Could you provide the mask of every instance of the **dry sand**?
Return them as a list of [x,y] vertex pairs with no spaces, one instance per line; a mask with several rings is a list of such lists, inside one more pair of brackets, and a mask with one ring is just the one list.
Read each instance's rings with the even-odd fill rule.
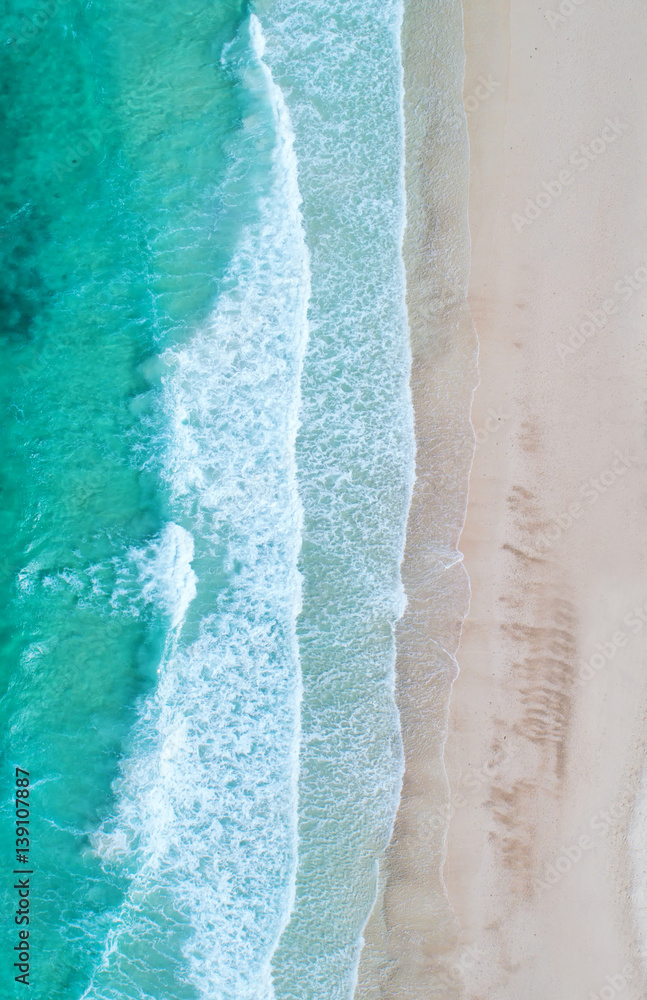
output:
[[[647,737],[647,623],[631,609],[647,606],[647,471],[645,462],[647,262],[647,8],[643,0],[563,2],[540,3],[520,0],[464,0],[467,104],[471,159],[469,218],[472,248],[469,300],[479,340],[480,380],[471,414],[478,441],[471,477],[468,510],[460,545],[471,584],[471,605],[458,652],[459,676],[452,689],[446,759],[453,804],[444,872],[447,894],[461,930],[452,958],[457,994],[475,1000],[613,1000],[640,1000],[645,994],[641,930],[631,898],[641,834],[632,817]],[[632,852],[626,840],[633,821]]]

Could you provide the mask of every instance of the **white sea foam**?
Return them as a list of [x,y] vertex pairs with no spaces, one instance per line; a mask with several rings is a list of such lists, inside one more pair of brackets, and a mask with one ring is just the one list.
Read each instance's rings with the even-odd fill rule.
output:
[[[297,839],[297,779],[301,683],[295,623],[301,604],[298,568],[302,515],[296,488],[295,445],[301,369],[307,336],[309,261],[303,232],[292,130],[283,96],[262,59],[264,43],[259,21],[252,15],[249,26],[252,55],[242,69],[246,86],[256,97],[256,113],[241,141],[254,143],[264,130],[273,132],[274,144],[255,221],[244,229],[211,320],[188,344],[167,352],[164,388],[170,431],[165,461],[175,518],[154,552],[141,555],[140,574],[144,595],[161,603],[177,625],[191,600],[197,635],[172,643],[161,666],[159,684],[142,709],[135,742],[116,787],[118,806],[115,817],[98,831],[94,843],[108,868],[131,870],[131,884],[86,998],[109,1000],[136,995],[155,997],[194,990],[205,1000],[268,1000],[273,994],[270,960],[293,903]],[[147,971],[138,994],[143,954]]]
[[[343,1000],[352,993],[364,923],[375,895],[377,860],[385,845],[396,805],[402,758],[393,692],[394,628],[405,602],[398,571],[414,468],[401,245],[403,204],[400,64],[395,40],[400,8],[393,0],[267,0],[262,4],[267,50],[256,18],[250,19],[250,60],[240,60],[238,41],[222,52],[252,97],[235,140],[245,149],[232,168],[231,205],[266,171],[265,193],[253,201],[211,323],[164,357],[166,405],[171,431],[165,458],[174,521],[193,535],[196,593],[182,634],[162,665],[158,689],[143,708],[136,742],[116,789],[119,805],[115,819],[101,828],[94,842],[109,868],[132,870],[130,887],[88,996],[92,1000],[173,996],[236,1000],[299,1000],[304,996]],[[299,872],[295,891],[297,775],[301,686],[295,623],[301,607],[301,582],[297,568],[303,520],[296,490],[295,441],[310,281],[304,224],[312,252],[311,340],[303,376],[303,424],[298,437],[299,489],[307,517],[307,540],[301,558],[306,586],[298,627],[308,684],[303,700],[301,756]],[[299,185],[305,196],[302,224],[294,142],[299,152]],[[277,80],[288,94],[295,139]]]
[[155,539],[147,549],[133,549],[130,554],[138,568],[140,589],[145,602],[155,601],[170,617],[172,627],[176,628],[184,620],[188,607],[196,595],[196,576],[191,566],[194,555],[194,541],[191,533],[180,525],[170,522],[165,526],[159,539]]
[[376,863],[388,840],[398,797],[403,760],[394,698],[395,624],[405,605],[399,572],[414,465],[404,273],[401,251],[404,209],[401,70],[397,37],[401,10],[398,2],[374,0],[264,0],[263,9],[268,59],[276,80],[287,90],[298,149],[306,231],[312,255],[311,337],[303,378],[302,426],[298,440],[299,482],[306,528],[301,566],[306,584],[299,633],[305,678],[299,803],[301,832],[295,908],[272,962],[280,1000],[313,996],[344,1000],[352,995],[363,929],[377,890]]

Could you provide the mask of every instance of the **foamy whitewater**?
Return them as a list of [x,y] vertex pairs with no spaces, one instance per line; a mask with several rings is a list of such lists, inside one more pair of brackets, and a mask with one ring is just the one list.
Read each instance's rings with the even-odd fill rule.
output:
[[[264,41],[258,19],[252,15],[248,29],[253,57],[243,72],[268,123],[245,122],[264,150],[264,127],[271,126],[274,140],[268,168],[268,193],[260,198],[257,218],[242,234],[213,317],[185,348],[166,353],[165,398],[171,433],[164,463],[174,505],[191,527],[168,531],[147,575],[162,574],[166,590],[174,590],[172,627],[179,632],[192,598],[197,606],[194,621],[169,640],[155,694],[148,699],[120,786],[118,815],[96,838],[97,848],[108,863],[137,858],[132,882],[88,996],[121,998],[132,983],[131,967],[146,953],[150,980],[167,990],[171,971],[178,990],[193,985],[201,997],[273,997],[269,962],[292,905],[296,862],[297,770],[301,682],[295,624],[301,601],[297,558],[300,547],[302,514],[296,487],[294,451],[301,368],[306,341],[310,272],[301,219],[296,160],[288,111],[263,59]],[[186,566],[194,545],[198,576]],[[169,969],[169,942],[176,959]]]
[[[7,384],[13,393],[13,367],[30,373],[29,395],[14,404],[24,461],[14,478],[35,487],[24,539],[16,528],[15,587],[9,602],[24,637],[3,721],[9,758],[32,770],[39,785],[39,943],[32,994],[42,1000],[348,1000],[354,991],[364,928],[376,896],[379,861],[391,833],[402,776],[402,743],[394,698],[395,624],[405,607],[400,568],[415,464],[402,243],[404,221],[400,0],[263,0],[252,14],[237,0],[187,13],[182,4],[100,0],[83,11],[56,9],[34,36],[14,14],[6,36],[16,75],[38,70],[25,56],[46,42],[56,69],[30,82],[49,110],[34,110],[34,134],[57,163],[46,175],[47,214],[16,233],[16,261],[28,260],[38,227],[54,226],[46,286],[37,320],[15,293],[10,321],[33,332],[7,341]],[[96,124],[82,144],[56,116],[58,103],[78,98],[72,120]],[[41,440],[53,440],[58,451],[35,452]]]

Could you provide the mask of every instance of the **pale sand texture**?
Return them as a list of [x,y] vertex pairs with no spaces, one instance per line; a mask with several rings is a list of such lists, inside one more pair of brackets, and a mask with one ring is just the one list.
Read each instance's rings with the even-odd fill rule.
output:
[[[458,992],[471,1000],[584,1000],[594,997],[640,1000],[645,994],[639,929],[631,903],[634,858],[626,843],[647,737],[647,625],[626,615],[647,600],[647,472],[645,460],[647,270],[629,295],[616,283],[647,262],[647,5],[641,0],[612,4],[591,0],[565,5],[566,18],[551,25],[545,15],[559,4],[464,0],[467,65],[465,96],[476,94],[479,75],[497,84],[468,116],[471,153],[470,217],[472,264],[469,299],[480,343],[480,379],[471,417],[480,440],[473,465],[467,518],[460,545],[473,592],[458,654],[460,674],[452,690],[446,759],[454,807],[448,835],[444,882],[462,932],[454,956]],[[519,233],[511,217],[569,167],[573,180]],[[558,346],[606,301],[612,315],[571,354],[561,359]],[[609,141],[583,172],[568,162],[573,152],[604,134]],[[593,669],[581,666],[597,653]]]

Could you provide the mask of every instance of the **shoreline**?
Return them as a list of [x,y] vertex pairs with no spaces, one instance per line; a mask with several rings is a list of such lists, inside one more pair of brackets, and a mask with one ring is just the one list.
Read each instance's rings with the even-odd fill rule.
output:
[[355,994],[356,1000],[448,998],[447,987],[458,928],[447,899],[442,875],[449,802],[449,787],[443,758],[450,688],[457,671],[455,654],[469,599],[469,583],[457,548],[466,510],[468,478],[475,443],[469,413],[476,381],[477,340],[467,302],[470,248],[467,215],[469,160],[463,103],[462,9],[459,2],[405,0],[402,36],[405,137],[406,226],[403,243],[412,362],[411,385],[416,444],[416,476],[407,524],[405,551],[401,572],[408,606],[396,629],[396,695],[404,748],[405,772],[392,838],[382,860],[377,899],[366,927]]
[[645,191],[647,170],[641,126],[647,109],[647,76],[637,41],[647,28],[647,11],[633,0],[621,20],[599,4],[570,5],[568,16],[546,17],[554,8],[528,9],[518,0],[499,0],[486,9],[475,0],[465,0],[466,95],[474,92],[480,76],[497,85],[468,115],[471,155],[470,186],[471,273],[468,299],[479,337],[481,382],[472,408],[474,427],[501,425],[477,445],[461,547],[473,594],[458,653],[459,675],[453,687],[445,755],[454,802],[447,840],[445,884],[461,930],[454,961],[459,996],[505,999],[548,996],[563,1000],[621,993],[624,1000],[639,1000],[644,994],[646,924],[634,905],[641,892],[638,876],[647,841],[633,815],[642,784],[647,687],[644,675],[645,634],[639,612],[647,596],[645,407],[644,266]]

